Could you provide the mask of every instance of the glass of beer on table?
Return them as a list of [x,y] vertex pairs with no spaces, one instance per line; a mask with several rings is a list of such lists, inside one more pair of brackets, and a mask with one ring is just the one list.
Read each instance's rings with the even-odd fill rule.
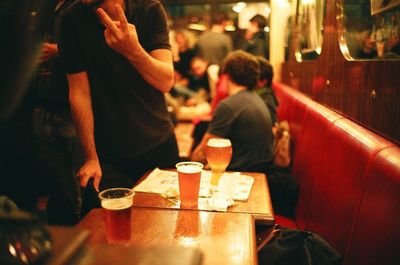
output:
[[132,210],[134,191],[130,189],[126,188],[113,188],[102,191],[99,195],[101,201],[101,205],[104,211],[106,231],[107,242],[112,243],[125,243],[130,241],[131,235],[131,220]]
[[211,138],[207,141],[206,150],[206,158],[212,172],[211,183],[211,188],[215,190],[218,186],[219,180],[224,173],[231,160],[232,156],[232,147],[231,143],[229,139],[221,138]]
[[181,162],[176,164],[178,175],[179,189],[181,206],[198,206],[198,200],[200,187],[201,175],[203,164],[198,162]]

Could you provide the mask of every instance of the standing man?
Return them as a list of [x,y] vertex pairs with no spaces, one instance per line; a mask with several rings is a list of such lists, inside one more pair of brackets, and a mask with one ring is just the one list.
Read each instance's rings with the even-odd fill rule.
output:
[[200,36],[197,42],[197,55],[204,58],[211,64],[216,64],[220,65],[225,57],[233,50],[233,44],[231,39],[229,35],[225,34],[225,27],[229,18],[226,13],[218,13],[212,16],[211,27],[209,31],[207,31]]
[[246,31],[245,37],[246,41],[241,49],[252,54],[256,56],[261,56],[269,60],[269,36],[264,29],[267,25],[267,20],[264,16],[257,14],[250,19],[250,23]]
[[82,0],[77,2],[66,11],[61,22],[59,46],[68,74],[70,104],[73,118],[84,152],[85,161],[78,173],[81,186],[87,186],[89,179],[93,178],[95,188],[130,187],[147,171],[156,167],[173,167],[178,160],[178,150],[171,120],[167,111],[163,93],[168,92],[173,85],[173,67],[165,12],[159,1],[153,0]]

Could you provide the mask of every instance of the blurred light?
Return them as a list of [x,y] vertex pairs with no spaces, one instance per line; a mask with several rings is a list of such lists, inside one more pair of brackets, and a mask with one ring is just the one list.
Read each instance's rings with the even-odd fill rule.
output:
[[239,13],[247,6],[247,4],[243,2],[239,2],[235,4],[232,8],[234,12]]
[[265,32],[270,32],[270,29],[267,25],[264,29]]
[[228,25],[225,27],[225,31],[235,31],[236,29],[237,28],[233,25]]
[[9,244],[9,251],[12,256],[17,257],[17,254],[15,249],[13,245]]
[[302,4],[305,5],[309,5],[317,3],[316,2],[316,0],[302,0]]
[[208,28],[205,26],[200,24],[192,23],[188,25],[188,28],[194,30],[204,31]]
[[[282,8],[290,7],[290,4],[288,0],[279,0],[278,2],[278,6]],[[303,0],[302,3],[305,3],[305,1],[314,1],[315,3],[315,0]]]
[[299,52],[295,52],[295,57],[298,62],[302,62],[302,54]]
[[237,13],[239,13],[243,10],[241,8],[236,5],[232,7],[233,11]]
[[321,48],[320,46],[315,49],[317,50],[315,50],[318,55],[320,55],[322,50],[322,46]]
[[271,11],[270,7],[266,7],[265,10],[266,17],[268,17],[270,15]]
[[248,5],[246,3],[242,2],[238,2],[236,5],[240,8],[242,9],[246,7]]

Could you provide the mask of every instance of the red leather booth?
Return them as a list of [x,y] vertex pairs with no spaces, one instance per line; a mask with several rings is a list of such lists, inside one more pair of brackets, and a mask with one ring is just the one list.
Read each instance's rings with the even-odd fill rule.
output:
[[381,264],[400,264],[400,251],[396,251],[400,243],[400,148],[393,143],[337,113],[319,104],[293,89],[282,84],[274,84],[274,90],[279,101],[278,116],[280,120],[289,120],[294,148],[293,157],[293,174],[299,184],[299,196],[294,220],[281,216],[276,216],[276,222],[281,225],[316,232],[325,239],[344,256],[344,264],[352,265]]

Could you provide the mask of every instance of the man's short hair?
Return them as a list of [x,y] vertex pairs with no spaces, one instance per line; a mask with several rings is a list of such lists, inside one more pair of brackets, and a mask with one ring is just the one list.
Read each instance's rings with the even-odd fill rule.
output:
[[211,25],[219,25],[223,23],[225,21],[229,20],[229,17],[227,13],[223,12],[219,12],[215,14],[211,17]]
[[257,58],[260,68],[260,75],[259,79],[261,80],[265,80],[267,81],[267,85],[271,85],[272,84],[273,76],[273,68],[271,64],[270,64],[268,60],[261,56],[257,56],[256,58]]
[[223,63],[222,72],[228,75],[231,81],[238,85],[245,86],[249,90],[253,90],[256,86],[259,79],[260,71],[259,64],[256,57],[253,55],[241,50],[237,50],[228,54]]
[[252,17],[249,21],[252,22],[256,23],[258,25],[259,29],[264,29],[267,25],[267,21],[265,17],[259,14],[256,14],[256,15]]

